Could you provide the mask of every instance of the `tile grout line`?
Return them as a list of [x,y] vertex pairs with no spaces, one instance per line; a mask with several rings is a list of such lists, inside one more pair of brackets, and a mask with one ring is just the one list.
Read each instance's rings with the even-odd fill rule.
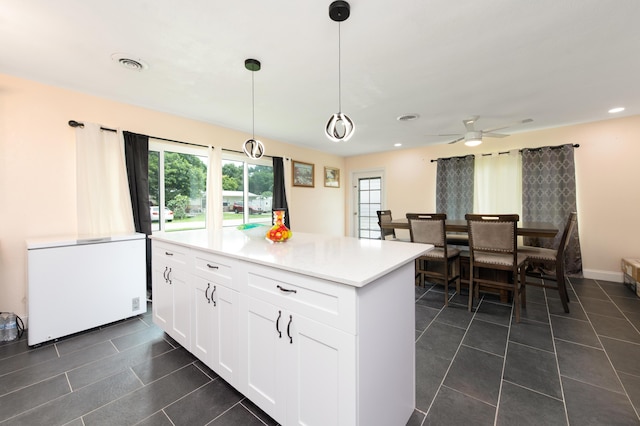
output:
[[[494,426],[496,426],[498,421],[500,406],[500,401],[502,394],[502,389],[504,381],[504,375],[506,367],[507,358],[509,346],[509,338],[511,333],[511,329],[514,318],[513,317],[514,312],[516,303],[520,303],[520,301],[515,300],[515,295],[514,297],[509,318],[509,324],[507,328],[507,334],[505,343],[505,347],[503,357],[503,362],[502,369],[500,377],[500,382],[496,405],[496,408],[494,416]],[[520,296],[523,293],[519,292]]]
[[[562,402],[565,416],[565,420],[568,426],[570,424],[569,419],[564,388],[561,374],[560,369],[557,349],[556,345],[556,341],[554,331],[553,324],[551,320],[551,313],[549,307],[549,298],[547,294],[547,288],[544,288],[544,293],[547,310],[547,314],[549,321],[549,325],[551,336],[551,341],[553,346],[553,350],[559,382],[562,398]],[[571,285],[568,279],[567,282]],[[544,279],[543,282],[544,285]]]

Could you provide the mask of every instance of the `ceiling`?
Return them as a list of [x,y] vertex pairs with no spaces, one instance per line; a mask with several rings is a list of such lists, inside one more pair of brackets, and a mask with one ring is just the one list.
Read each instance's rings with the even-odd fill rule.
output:
[[[492,128],[531,117],[533,122],[503,130],[510,133],[609,119],[608,108],[626,106],[618,116],[640,115],[640,24],[640,3],[636,0],[455,0],[351,0],[351,18],[340,24],[342,111],[351,117],[357,129],[349,142],[330,143],[323,130],[332,113],[338,112],[338,24],[328,17],[329,1],[197,0],[181,3],[171,0],[111,0],[98,2],[78,0],[25,0],[0,2],[0,73],[7,74],[252,133],[252,76],[254,81],[256,139],[267,138],[343,156],[446,143],[456,138],[436,135],[465,133],[462,120],[479,114],[478,129]],[[140,72],[124,68],[111,58],[114,53],[144,62],[148,67]],[[253,74],[244,67],[245,58],[259,59],[263,69]],[[420,114],[418,120],[402,122],[396,119],[402,114]],[[117,127],[119,123],[101,123]]]

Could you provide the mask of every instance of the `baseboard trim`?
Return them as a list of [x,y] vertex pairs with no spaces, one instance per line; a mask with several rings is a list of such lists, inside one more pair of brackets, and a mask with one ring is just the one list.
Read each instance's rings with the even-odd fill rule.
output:
[[585,278],[615,282],[623,283],[624,281],[622,272],[615,272],[611,271],[597,270],[583,269],[583,275]]

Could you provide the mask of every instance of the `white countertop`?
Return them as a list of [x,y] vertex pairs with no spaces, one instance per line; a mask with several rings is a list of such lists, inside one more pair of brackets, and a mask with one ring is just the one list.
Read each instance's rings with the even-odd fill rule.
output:
[[292,238],[283,243],[272,243],[263,238],[252,238],[240,231],[228,228],[218,232],[212,232],[204,230],[161,233],[154,233],[151,238],[224,255],[251,262],[349,285],[361,287],[413,260],[432,248],[432,245],[406,242],[385,241],[294,232]]

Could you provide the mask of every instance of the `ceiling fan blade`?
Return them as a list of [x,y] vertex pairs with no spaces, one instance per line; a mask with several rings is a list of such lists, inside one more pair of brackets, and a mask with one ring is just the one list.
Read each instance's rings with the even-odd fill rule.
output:
[[455,133],[457,134],[439,134],[435,136],[444,137],[458,136],[457,137],[463,136],[459,133]]
[[474,127],[474,123],[478,120],[479,116],[473,116],[468,119],[464,120],[463,119],[463,124],[464,124],[467,131],[475,131]]
[[504,129],[510,127],[531,122],[534,120],[530,118],[529,118],[527,119],[526,119],[515,122],[495,128],[488,129],[483,131],[484,134],[490,133],[495,131]]
[[455,140],[448,142],[448,144],[453,144],[461,141],[464,140],[464,136],[461,137]]
[[492,133],[482,132],[483,137],[504,138],[510,135],[498,133]]

